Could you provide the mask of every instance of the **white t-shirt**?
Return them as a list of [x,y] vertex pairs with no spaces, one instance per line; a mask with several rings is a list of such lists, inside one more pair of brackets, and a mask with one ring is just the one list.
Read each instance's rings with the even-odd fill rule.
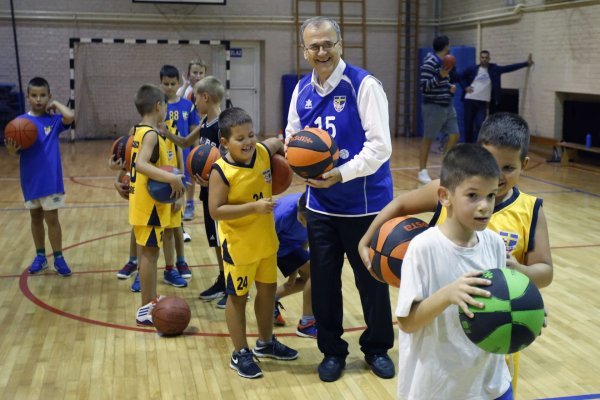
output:
[[[510,386],[511,378],[504,356],[485,352],[470,341],[461,329],[457,305],[450,305],[428,325],[413,334],[399,332],[398,395],[399,399],[457,399],[464,400],[495,399],[505,393]],[[422,301],[441,288],[455,281],[467,272],[474,270],[482,270],[505,267],[506,259],[504,243],[499,235],[488,229],[476,233],[479,241],[473,248],[459,247],[448,239],[437,226],[429,229],[412,240],[403,262],[401,283],[395,315],[402,317],[408,316],[413,302]]]
[[476,100],[490,102],[491,98],[491,80],[488,72],[488,68],[485,68],[480,66],[477,73],[476,77],[470,85],[473,89],[472,93],[465,93],[465,99]]

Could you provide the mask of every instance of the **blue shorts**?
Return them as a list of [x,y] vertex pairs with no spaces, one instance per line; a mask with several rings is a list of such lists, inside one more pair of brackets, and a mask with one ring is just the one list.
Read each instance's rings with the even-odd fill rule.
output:
[[458,134],[459,130],[457,120],[456,110],[452,104],[445,106],[433,103],[422,103],[423,126],[424,128],[423,135],[424,137],[431,140],[435,140],[439,133],[443,134]]
[[277,258],[277,265],[282,274],[286,277],[290,275],[310,260],[310,254],[307,250],[298,247],[293,249],[292,252],[280,257],[279,255]]

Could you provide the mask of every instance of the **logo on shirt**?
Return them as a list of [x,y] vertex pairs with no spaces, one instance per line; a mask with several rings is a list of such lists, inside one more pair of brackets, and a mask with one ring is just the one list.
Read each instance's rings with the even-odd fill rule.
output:
[[188,120],[188,115],[190,114],[186,111],[185,111],[183,113],[182,111],[182,115],[185,122],[186,121]]
[[304,108],[307,109],[312,109],[312,102],[309,98],[305,103],[305,104]]
[[519,237],[518,233],[501,231],[499,233],[505,244],[506,250],[509,255],[515,249],[518,243]]
[[345,160],[346,159],[349,157],[349,151],[346,149],[341,149],[339,152],[339,156],[340,158]]
[[334,108],[337,112],[341,112],[344,108],[346,103],[346,96],[334,96],[333,103]]
[[168,150],[167,155],[168,153],[168,160],[172,160],[174,157],[173,151],[172,150]]
[[44,132],[47,137],[51,132],[52,130],[52,127],[50,126],[44,126]]
[[271,170],[269,169],[262,171],[262,175],[266,183],[271,183],[272,179],[271,172]]

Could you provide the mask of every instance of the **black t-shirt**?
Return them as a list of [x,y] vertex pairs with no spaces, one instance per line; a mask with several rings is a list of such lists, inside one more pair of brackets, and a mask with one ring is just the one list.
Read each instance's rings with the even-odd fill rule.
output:
[[[206,117],[201,120],[200,140],[199,138],[200,144],[210,144],[218,148],[220,143],[218,117],[211,121],[207,121]],[[208,187],[201,187],[199,197],[201,201],[208,201]]]

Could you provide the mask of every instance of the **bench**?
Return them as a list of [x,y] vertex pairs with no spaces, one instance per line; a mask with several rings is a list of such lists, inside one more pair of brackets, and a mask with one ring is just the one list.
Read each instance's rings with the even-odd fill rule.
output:
[[584,151],[593,153],[600,154],[600,147],[587,147],[584,145],[576,143],[566,142],[563,141],[558,144],[562,149],[561,162],[562,166],[568,165],[571,160],[576,160],[579,151]]

